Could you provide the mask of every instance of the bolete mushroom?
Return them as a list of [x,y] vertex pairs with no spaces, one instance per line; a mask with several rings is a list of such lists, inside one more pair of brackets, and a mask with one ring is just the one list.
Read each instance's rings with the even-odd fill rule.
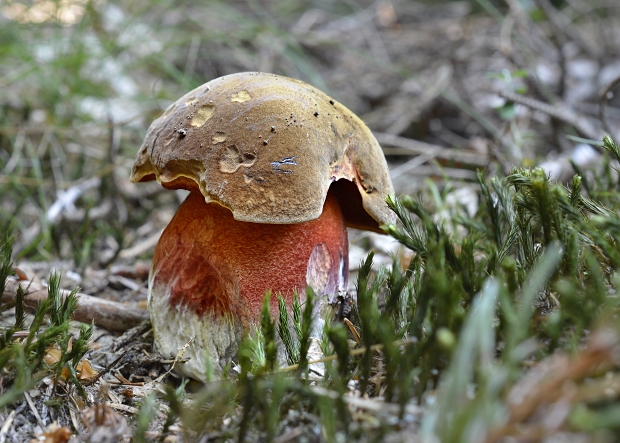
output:
[[267,73],[240,73],[215,79],[193,90],[171,105],[150,127],[133,167],[131,180],[137,182],[157,180],[168,189],[188,189],[190,193],[162,234],[154,254],[149,281],[149,307],[157,348],[165,354],[175,353],[194,337],[184,356],[190,359],[179,367],[181,373],[200,380],[205,378],[205,354],[209,357],[217,374],[234,357],[245,330],[259,321],[262,302],[266,292],[280,293],[289,300],[294,292],[311,285],[317,294],[331,297],[346,289],[348,273],[348,245],[346,227],[378,231],[380,224],[394,222],[384,200],[393,190],[385,159],[377,142],[365,124],[348,109],[317,89],[301,81]]

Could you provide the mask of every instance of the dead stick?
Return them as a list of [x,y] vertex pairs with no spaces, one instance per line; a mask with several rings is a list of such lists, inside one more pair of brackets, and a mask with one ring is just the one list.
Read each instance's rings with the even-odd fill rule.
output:
[[[541,101],[509,91],[502,90],[498,92],[500,96],[508,100],[542,112],[549,115],[549,116],[574,127],[577,132],[582,136],[590,139],[597,140],[602,138],[603,133],[591,123],[588,119],[572,110],[570,107],[564,104],[560,104],[553,106]],[[595,146],[593,147],[600,150],[601,149]]]
[[103,369],[97,373],[95,377],[91,380],[85,383],[84,382],[84,386],[90,386],[92,385],[98,380],[115,366],[127,353],[127,351],[123,353],[111,363]]
[[[113,331],[123,331],[135,326],[149,318],[148,312],[144,309],[127,304],[103,299],[78,293],[78,307],[71,317],[75,320],[86,323],[94,322],[97,326]],[[14,302],[18,286],[21,285],[27,292],[25,299],[25,307],[31,311],[36,310],[37,304],[48,297],[48,289],[39,283],[23,281],[18,281],[10,277],[1,298],[2,303]],[[67,296],[71,291],[61,289],[62,298]]]
[[489,161],[488,156],[471,151],[467,151],[456,149],[446,148],[436,145],[427,143],[412,139],[399,136],[392,134],[378,132],[374,132],[375,137],[380,144],[405,149],[413,155],[422,155],[434,150],[438,159],[457,162],[480,167],[488,166]]

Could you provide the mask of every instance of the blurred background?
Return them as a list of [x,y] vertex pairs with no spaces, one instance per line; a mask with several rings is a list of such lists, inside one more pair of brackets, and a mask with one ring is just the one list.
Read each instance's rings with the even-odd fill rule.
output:
[[[437,205],[457,205],[472,213],[478,207],[472,190],[478,168],[490,175],[503,175],[514,166],[543,165],[551,176],[565,181],[578,169],[593,169],[602,156],[587,140],[599,140],[606,131],[620,137],[620,102],[613,93],[620,76],[620,3],[616,0],[473,0],[469,1],[347,0],[194,1],[140,0],[112,1],[101,0],[1,0],[0,5],[0,233],[14,233],[16,258],[28,260],[35,274],[43,262],[71,271],[66,275],[92,293],[82,279],[87,269],[105,269],[116,263],[147,262],[160,233],[174,213],[183,195],[161,189],[157,183],[132,185],[128,179],[133,160],[150,122],[182,94],[214,78],[239,71],[266,71],[301,79],[328,93],[359,115],[372,129],[388,157],[397,193],[427,192]],[[373,246],[390,253],[394,247],[379,237],[352,233],[352,265],[360,261],[354,254]]]

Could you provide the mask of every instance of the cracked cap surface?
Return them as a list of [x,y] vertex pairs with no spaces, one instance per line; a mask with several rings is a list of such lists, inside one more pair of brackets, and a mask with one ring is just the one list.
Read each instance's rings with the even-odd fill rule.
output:
[[366,125],[347,108],[315,88],[301,81],[272,74],[249,72],[230,75],[215,79],[191,91],[167,108],[163,115],[153,122],[137,155],[131,176],[133,182],[157,180],[166,188],[199,189],[207,202],[216,202],[230,209],[236,220],[259,223],[298,223],[315,219],[320,216],[329,187],[332,182],[348,226],[377,231],[380,224],[393,223],[396,217],[385,205],[385,198],[394,192],[385,159],[378,143]]

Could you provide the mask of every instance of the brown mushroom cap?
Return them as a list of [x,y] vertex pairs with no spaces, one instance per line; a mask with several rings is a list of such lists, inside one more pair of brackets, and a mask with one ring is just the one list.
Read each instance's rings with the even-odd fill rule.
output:
[[[366,125],[347,108],[315,88],[301,81],[272,74],[250,72],[230,75],[213,80],[193,90],[171,105],[150,127],[136,158],[131,177],[134,182],[157,180],[168,188],[200,189],[207,202],[215,202],[230,209],[236,220],[257,223],[288,224],[314,220],[320,216],[327,193],[331,184],[342,208],[347,225],[363,229],[378,230],[380,224],[394,222],[394,215],[385,205],[385,198],[394,192],[385,159],[378,143]],[[350,193],[354,182],[359,192]]]

